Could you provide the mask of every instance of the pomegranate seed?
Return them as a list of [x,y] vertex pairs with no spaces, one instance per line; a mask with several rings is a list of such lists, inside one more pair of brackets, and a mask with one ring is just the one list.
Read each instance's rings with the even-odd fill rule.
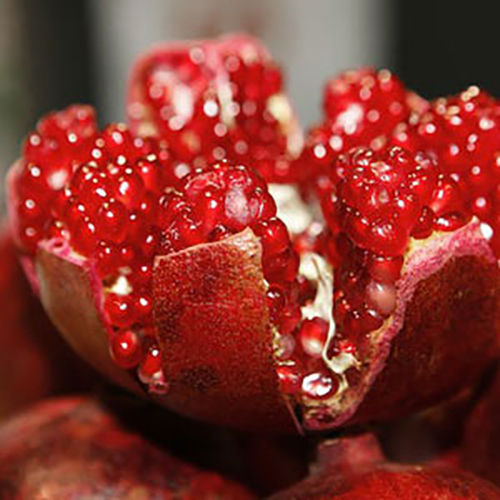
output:
[[137,334],[130,330],[126,330],[113,335],[110,346],[111,354],[116,363],[121,367],[125,369],[131,369],[138,365],[142,355],[141,344]]
[[157,345],[151,345],[146,354],[141,362],[139,369],[139,376],[144,383],[149,383],[154,375],[162,369],[162,363],[161,352]]
[[320,357],[327,339],[329,326],[327,321],[317,317],[309,320],[304,320],[298,332],[297,337],[305,353],[310,356],[316,358]]
[[126,328],[132,325],[134,321],[134,315],[133,304],[127,296],[122,296],[115,294],[108,294],[105,301],[104,308],[110,323],[119,328]]

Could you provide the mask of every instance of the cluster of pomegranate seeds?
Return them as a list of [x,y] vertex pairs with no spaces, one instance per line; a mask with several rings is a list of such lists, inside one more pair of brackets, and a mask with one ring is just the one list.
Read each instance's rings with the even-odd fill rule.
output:
[[429,237],[433,231],[453,231],[467,223],[471,216],[464,203],[459,187],[446,173],[442,173],[432,160],[423,153],[411,153],[397,146],[391,146],[378,152],[365,148],[358,148],[339,158],[333,175],[340,179],[329,197],[325,198],[323,206],[331,234],[332,244],[328,247],[335,271],[334,315],[338,332],[337,341],[348,335],[357,345],[365,335],[381,327],[385,319],[393,313],[396,305],[396,282],[399,278],[405,254],[410,238],[421,239]]
[[131,99],[128,106],[130,120],[133,128],[143,135],[150,134],[166,139],[175,156],[199,166],[226,158],[249,165],[258,170],[269,181],[286,179],[289,165],[287,158],[291,129],[296,126],[290,104],[284,94],[281,71],[274,63],[265,49],[257,41],[247,37],[236,36],[213,42],[204,42],[153,49],[133,77]]
[[88,106],[80,106],[74,105],[59,113],[51,113],[39,122],[37,129],[28,136],[23,148],[22,171],[17,183],[18,202],[16,208],[16,214],[19,222],[17,236],[19,244],[28,252],[34,252],[39,240],[47,235],[49,212],[58,192],[62,190],[73,172],[74,166],[88,158],[93,139],[97,132],[94,109]]
[[500,222],[499,218],[500,198],[500,106],[498,101],[477,87],[473,86],[455,96],[437,99],[426,112],[405,123],[398,125],[393,133],[392,142],[410,149],[425,151],[436,159],[442,171],[448,174],[448,179],[441,187],[443,200],[455,197],[457,202],[462,204],[482,221],[488,223],[493,230],[492,246],[498,256],[500,252]]
[[299,159],[294,162],[293,173],[300,181],[314,181],[314,189],[321,194],[327,192],[331,186],[329,174],[330,166],[340,154],[346,152],[353,147],[366,146],[376,150],[381,148],[387,143],[387,137],[398,123],[407,119],[414,106],[420,103],[420,98],[407,91],[401,81],[386,69],[376,71],[370,68],[362,68],[358,70],[348,71],[329,81],[324,90],[324,110],[325,118],[322,124],[311,129],[306,138],[305,146]]
[[158,371],[160,364],[152,323],[151,273],[153,257],[156,253],[160,239],[157,216],[161,197],[166,186],[174,188],[188,171],[187,165],[173,162],[167,150],[154,140],[134,138],[123,124],[112,124],[100,132],[96,125],[94,112],[91,107],[75,105],[57,113],[50,114],[38,124],[37,131],[28,136],[15,183],[16,193],[15,215],[18,241],[28,254],[34,254],[40,241],[56,237],[67,240],[75,252],[91,261],[104,285],[103,310],[111,327],[110,351],[117,364],[127,369],[139,366],[139,375],[143,381],[151,381],[151,376]]

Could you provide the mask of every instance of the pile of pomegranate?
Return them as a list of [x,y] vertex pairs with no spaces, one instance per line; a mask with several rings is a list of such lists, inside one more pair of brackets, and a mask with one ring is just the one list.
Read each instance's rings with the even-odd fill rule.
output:
[[[9,221],[24,271],[50,319],[74,350],[113,382],[176,413],[213,424],[253,432],[302,435],[315,431],[373,428],[481,388],[500,354],[500,101],[474,86],[457,95],[426,101],[387,70],[358,69],[331,79],[325,87],[322,122],[303,133],[284,87],[282,72],[260,41],[245,35],[230,35],[216,39],[160,44],[138,59],[131,71],[126,106],[128,124],[112,123],[100,129],[94,108],[79,103],[42,117],[27,139],[7,178]],[[433,465],[409,466],[385,462],[374,437],[349,436],[324,444],[311,477],[275,498],[382,498],[384,490],[403,498],[500,498],[494,486],[466,472]],[[0,440],[9,451],[8,429],[26,428],[37,444],[28,457],[21,448],[0,454],[0,471],[8,465],[13,497],[49,488],[67,495],[54,476],[15,477],[18,467],[31,467],[52,433],[83,442],[70,475],[85,493],[86,460],[98,460],[98,470],[133,452],[145,455],[132,461],[124,488],[143,488],[151,498],[163,488],[190,489],[189,483],[157,483],[155,467],[145,478],[138,471],[145,463],[168,464],[170,457],[154,459],[148,445],[133,445],[126,435],[114,437],[118,452],[106,449],[113,417],[89,400],[43,404],[0,430]],[[215,481],[200,485],[207,498],[246,498],[247,493]],[[96,459],[86,455],[89,439],[103,435],[104,444]],[[71,458],[53,444],[57,464]],[[93,487],[107,488],[105,475],[95,479]]]

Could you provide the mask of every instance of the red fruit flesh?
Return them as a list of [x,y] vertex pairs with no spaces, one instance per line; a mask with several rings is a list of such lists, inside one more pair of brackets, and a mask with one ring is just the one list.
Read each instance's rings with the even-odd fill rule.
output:
[[6,422],[0,429],[0,488],[3,498],[100,498],[104,499],[129,498],[204,498],[250,499],[254,497],[238,485],[213,473],[201,471],[173,457],[126,428],[102,406],[92,399],[82,397],[50,400],[39,404],[28,411]]
[[325,118],[322,124],[311,129],[306,136],[305,145],[300,157],[292,165],[292,176],[301,183],[301,187],[307,191],[312,190],[320,195],[331,187],[330,166],[340,154],[349,151],[352,147],[365,146],[378,150],[386,144],[389,136],[397,124],[408,119],[412,111],[420,112],[426,109],[427,105],[425,101],[406,89],[401,81],[389,71],[384,69],[378,71],[367,67],[343,73],[327,82],[324,92],[324,107]]
[[498,372],[492,383],[467,421],[461,453],[461,465],[471,471],[495,483],[500,486],[500,430],[499,426],[500,404],[500,372]]
[[169,146],[180,159],[200,165],[224,158],[254,166],[268,181],[282,182],[288,179],[289,158],[297,153],[301,146],[301,133],[289,101],[283,90],[281,71],[272,60],[267,50],[258,40],[246,35],[232,35],[216,39],[164,44],[153,48],[135,63],[129,82],[128,113],[132,130],[140,135],[160,137],[168,141]]
[[355,499],[382,498],[387,500],[396,499],[424,499],[429,500],[454,499],[496,499],[500,497],[500,491],[492,484],[459,469],[426,465],[405,465],[386,462],[374,438],[370,434],[357,437],[346,438],[325,442],[320,448],[317,462],[312,469],[309,477],[291,488],[272,496],[273,500],[293,498],[299,500]]

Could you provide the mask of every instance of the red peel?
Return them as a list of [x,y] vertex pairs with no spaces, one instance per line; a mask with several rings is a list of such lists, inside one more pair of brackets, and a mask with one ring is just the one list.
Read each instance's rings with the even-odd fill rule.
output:
[[439,466],[423,465],[405,465],[386,462],[375,438],[369,434],[357,437],[343,438],[325,442],[319,449],[317,462],[313,465],[309,477],[292,487],[271,497],[274,500],[293,498],[297,500],[317,500],[342,499],[383,498],[387,500],[408,498],[432,500],[451,499],[474,499],[493,500],[499,498],[500,492],[494,485],[459,469]]
[[0,488],[3,498],[99,498],[103,499],[130,498],[152,499],[159,498],[191,498],[210,499],[214,498],[251,499],[252,495],[242,487],[213,473],[202,471],[167,454],[164,450],[151,444],[144,438],[128,429],[101,404],[87,396],[50,400],[39,404],[5,423],[0,429]]

